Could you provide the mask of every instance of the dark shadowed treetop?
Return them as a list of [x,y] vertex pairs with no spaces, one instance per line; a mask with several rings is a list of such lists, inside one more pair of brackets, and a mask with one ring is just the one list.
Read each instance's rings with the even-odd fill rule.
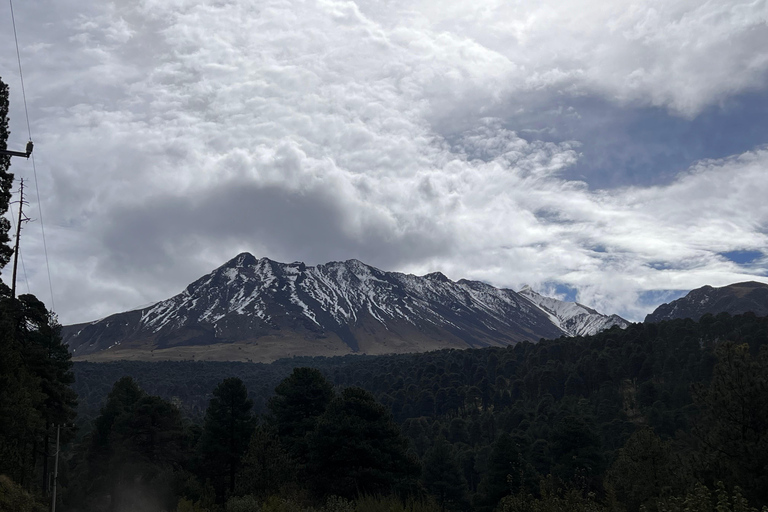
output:
[[387,494],[398,489],[407,488],[420,473],[419,463],[407,454],[408,443],[401,433],[390,412],[367,391],[357,387],[351,387],[346,389],[328,405],[326,412],[321,416],[314,431],[308,436],[309,452],[309,472],[314,478],[317,493],[332,494],[350,498],[360,494]]
[[256,424],[256,419],[252,412],[253,402],[248,396],[248,392],[242,380],[232,376],[222,381],[213,392],[213,397],[206,412],[200,446],[203,459],[218,495],[222,497],[225,490],[234,491],[236,474],[241,465],[241,459],[247,449]]
[[269,402],[268,406],[276,425],[278,434],[287,450],[300,461],[304,461],[306,456],[306,444],[304,439],[307,433],[313,430],[318,417],[324,413],[326,408],[333,396],[333,388],[320,371],[316,369],[303,367],[294,369],[291,375],[280,383],[275,390],[275,395]]
[[[8,172],[10,165],[11,157],[6,155],[0,155],[0,268],[3,268],[8,262],[12,254],[12,249],[9,245],[10,239],[9,235],[10,223],[4,215],[8,211],[13,181],[13,175]],[[9,99],[9,90],[7,85],[0,78],[0,149],[7,149],[7,141],[9,134],[9,121],[8,117]]]

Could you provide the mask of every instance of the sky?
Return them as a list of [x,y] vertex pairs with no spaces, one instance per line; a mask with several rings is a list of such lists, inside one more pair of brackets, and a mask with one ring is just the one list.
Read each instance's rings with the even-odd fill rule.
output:
[[[452,279],[474,279],[517,290],[527,283],[539,291],[639,321],[657,306],[701,286],[768,278],[768,0],[513,1],[331,0],[38,0],[13,4],[38,175],[36,190],[30,191],[29,222],[23,230],[19,290],[36,294],[56,311],[62,324],[89,321],[168,298],[242,251],[279,261],[315,264],[355,258],[383,270],[423,274],[439,270]],[[0,12],[0,76],[11,87],[11,145],[22,149],[28,138],[10,12],[7,5]],[[14,159],[11,171],[32,186],[35,172],[30,161]],[[1,276],[8,283],[10,265]]]

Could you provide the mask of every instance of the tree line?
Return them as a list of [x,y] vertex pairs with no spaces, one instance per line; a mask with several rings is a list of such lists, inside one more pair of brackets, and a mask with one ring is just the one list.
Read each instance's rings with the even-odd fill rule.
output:
[[[179,410],[178,443],[188,451],[179,477],[189,487],[173,487],[178,504],[208,510],[239,504],[253,507],[290,501],[296,510],[321,509],[332,498],[353,507],[361,497],[383,496],[441,510],[605,510],[648,511],[702,509],[707,502],[724,510],[750,510],[768,505],[766,433],[768,429],[768,355],[768,319],[748,314],[734,317],[724,314],[700,319],[633,325],[587,337],[546,340],[507,347],[374,357],[295,358],[268,365],[233,363],[140,363],[76,364],[77,385],[98,389],[121,371],[134,372],[136,383],[167,393],[162,400]],[[250,411],[253,432],[240,438],[240,459],[212,441],[224,442],[210,421],[226,382],[236,382],[241,404]],[[197,395],[191,383],[214,379],[221,376],[212,393]],[[370,464],[395,459],[400,473]],[[206,459],[205,452],[229,453],[227,461]],[[201,399],[210,403],[202,414],[193,413]],[[92,434],[81,439],[80,453],[92,442]],[[195,468],[219,468],[210,474]]]

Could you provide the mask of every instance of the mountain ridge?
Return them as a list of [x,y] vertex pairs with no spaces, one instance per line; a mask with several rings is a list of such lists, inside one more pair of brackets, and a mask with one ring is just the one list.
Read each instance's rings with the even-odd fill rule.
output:
[[589,307],[576,302],[568,302],[544,296],[534,291],[530,286],[525,285],[518,293],[530,300],[550,316],[553,323],[559,327],[569,336],[583,336],[592,335],[617,325],[623,329],[630,325],[628,321],[617,315],[604,315]]
[[644,323],[651,323],[680,318],[690,318],[697,321],[705,314],[715,314],[726,312],[733,315],[751,312],[759,316],[768,316],[768,284],[752,281],[731,284],[717,288],[707,285],[693,290],[684,296],[669,303],[662,304],[645,317]]
[[[510,289],[498,288],[482,282],[463,279],[454,282],[438,271],[421,276],[381,270],[354,259],[309,266],[301,262],[281,263],[242,252],[211,272],[193,281],[180,294],[140,309],[115,314],[95,322],[66,326],[62,335],[77,359],[97,360],[115,358],[157,359],[162,358],[205,358],[265,361],[293,355],[342,355],[346,353],[372,354],[414,352],[446,348],[463,348],[504,345],[570,335],[563,321],[553,322],[552,315],[533,300]],[[588,315],[606,316],[589,310]]]

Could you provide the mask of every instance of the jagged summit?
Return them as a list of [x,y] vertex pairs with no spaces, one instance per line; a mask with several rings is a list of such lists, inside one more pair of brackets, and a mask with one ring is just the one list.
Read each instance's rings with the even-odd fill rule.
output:
[[439,282],[451,282],[449,278],[440,272],[438,270],[437,272],[433,272],[425,275],[423,277],[427,279],[433,280]]
[[68,326],[64,329],[65,340],[78,357],[109,353],[122,357],[138,353],[145,359],[168,353],[207,358],[215,351],[218,358],[232,358],[231,351],[238,350],[240,358],[266,360],[293,355],[330,355],[348,353],[384,353],[421,351],[448,347],[461,348],[511,344],[519,341],[558,337],[571,332],[560,326],[566,324],[530,298],[507,289],[499,289],[483,282],[464,280],[453,282],[440,272],[419,276],[381,270],[354,259],[309,266],[301,262],[281,263],[244,252],[192,283],[180,294],[142,309],[114,315],[93,323]]
[[529,300],[549,316],[551,321],[570,336],[581,336],[592,335],[617,325],[623,329],[630,323],[617,315],[604,315],[591,308],[575,302],[567,302],[544,296],[534,291],[529,285],[525,285],[518,293]]

